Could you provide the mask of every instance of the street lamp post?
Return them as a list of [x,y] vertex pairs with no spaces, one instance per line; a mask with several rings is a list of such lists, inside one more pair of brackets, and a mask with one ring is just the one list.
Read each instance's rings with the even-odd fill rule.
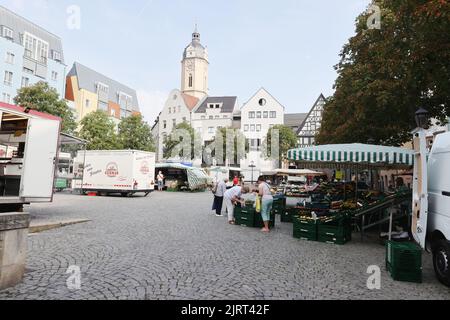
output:
[[253,160],[252,162],[251,160],[251,165],[249,166],[251,169],[251,183],[253,186],[254,180],[254,170],[256,167]]

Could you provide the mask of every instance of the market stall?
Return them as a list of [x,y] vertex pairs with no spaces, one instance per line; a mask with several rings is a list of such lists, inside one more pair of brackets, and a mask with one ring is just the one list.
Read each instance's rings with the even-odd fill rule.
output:
[[182,164],[170,163],[161,163],[156,165],[155,174],[158,174],[159,171],[162,171],[165,177],[165,185],[168,191],[201,191],[206,189],[212,182],[212,178],[207,175],[205,171],[199,168],[191,167]]
[[[303,203],[290,210],[296,217],[294,221],[297,228],[296,235],[299,236],[298,225],[315,225],[308,230],[314,235],[304,237],[310,239],[320,239],[320,233],[315,228],[324,221],[328,224],[333,222],[338,234],[336,243],[345,243],[349,238],[347,231],[351,222],[359,226],[363,238],[364,231],[375,226],[390,222],[390,231],[394,219],[403,217],[408,215],[409,210],[404,207],[411,203],[411,190],[397,190],[387,194],[377,190],[372,173],[381,170],[402,170],[412,168],[414,159],[413,150],[393,147],[358,144],[342,144],[340,145],[328,145],[289,150],[287,159],[297,162],[301,167],[321,170],[326,169],[341,170],[345,172],[346,179],[341,182],[332,181],[313,186],[313,190],[299,190],[300,195],[305,197]],[[362,171],[369,172],[369,180],[361,184],[359,177]],[[387,213],[387,209],[396,208]],[[327,234],[334,234],[328,230]],[[402,213],[396,216],[395,212]],[[327,236],[321,238],[326,240]]]

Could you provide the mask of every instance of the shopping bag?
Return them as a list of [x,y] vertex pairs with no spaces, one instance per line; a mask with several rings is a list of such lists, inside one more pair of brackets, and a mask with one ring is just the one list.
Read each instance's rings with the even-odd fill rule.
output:
[[256,198],[256,212],[259,213],[261,212],[261,199],[258,195]]

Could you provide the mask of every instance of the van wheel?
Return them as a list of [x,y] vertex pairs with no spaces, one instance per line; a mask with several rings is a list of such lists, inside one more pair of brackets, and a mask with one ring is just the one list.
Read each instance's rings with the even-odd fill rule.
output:
[[433,261],[435,272],[439,281],[450,288],[450,245],[448,241],[444,240],[440,240],[437,244],[433,251]]

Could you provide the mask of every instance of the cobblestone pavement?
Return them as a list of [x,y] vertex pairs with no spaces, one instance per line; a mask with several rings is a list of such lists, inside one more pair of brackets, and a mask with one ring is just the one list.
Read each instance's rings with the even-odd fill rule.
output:
[[[356,240],[344,246],[337,246],[297,240],[292,237],[291,224],[279,224],[271,235],[262,234],[257,230],[227,225],[225,218],[218,218],[210,213],[211,198],[209,193],[196,194],[154,193],[147,198],[85,197],[70,195],[57,195],[53,204],[33,205],[28,210],[38,221],[87,218],[93,221],[29,236],[29,255],[26,275],[23,283],[14,288],[0,292],[0,299],[450,299],[450,291],[435,280],[429,255],[425,254],[424,284],[394,282],[384,270],[385,248],[377,243],[361,243]],[[379,265],[382,269],[382,290],[369,291],[366,286],[367,276],[366,271],[369,265]],[[81,269],[82,283],[81,290],[72,291],[67,288],[66,281],[69,276],[66,272],[70,265],[78,265]]]

